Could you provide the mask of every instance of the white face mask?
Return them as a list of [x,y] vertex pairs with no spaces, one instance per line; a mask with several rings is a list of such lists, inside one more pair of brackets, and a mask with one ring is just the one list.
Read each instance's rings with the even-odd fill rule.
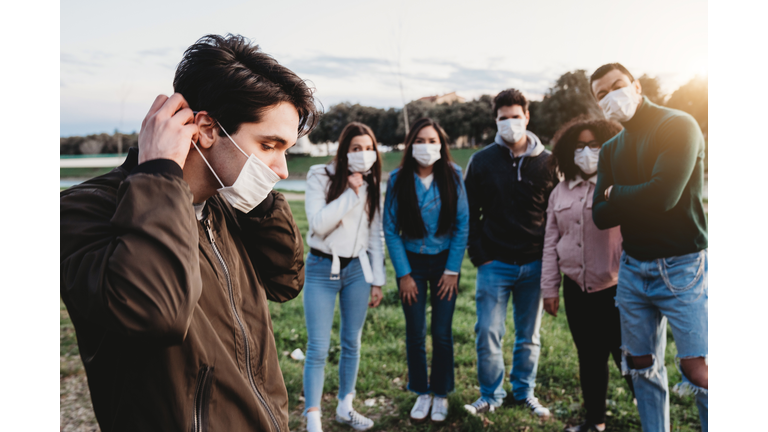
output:
[[502,138],[508,143],[516,143],[524,137],[526,129],[525,118],[511,118],[506,120],[497,121],[497,129]]
[[249,156],[241,149],[223,128],[219,123],[219,126],[229,139],[241,153],[248,158],[233,185],[225,187],[201,152],[193,140],[193,144],[222,187],[218,190],[227,200],[233,207],[245,213],[248,213],[261,203],[267,196],[280,178],[272,169],[253,154]]
[[412,144],[412,154],[414,158],[421,166],[426,167],[433,165],[437,161],[441,159],[441,149],[442,145],[439,143],[419,143],[415,144]]
[[591,175],[597,171],[600,149],[593,149],[586,147],[580,151],[575,151],[574,161],[577,166],[582,170],[584,174]]
[[610,120],[621,122],[625,122],[631,119],[635,113],[642,98],[636,91],[634,85],[630,85],[625,87],[615,90],[607,94],[599,103],[600,106],[603,111],[606,118]]
[[347,154],[349,171],[354,172],[365,172],[369,170],[378,158],[378,152],[371,150],[369,151],[365,151],[351,152]]

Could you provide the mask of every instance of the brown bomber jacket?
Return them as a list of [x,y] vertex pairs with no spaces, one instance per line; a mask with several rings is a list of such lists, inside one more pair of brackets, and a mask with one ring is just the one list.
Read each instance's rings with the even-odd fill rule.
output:
[[75,326],[81,358],[84,362],[95,413],[102,431],[288,431],[288,396],[279,366],[267,300],[283,302],[298,296],[304,280],[303,241],[284,196],[273,191],[262,204],[246,215],[217,195],[207,200],[205,219],[197,221],[192,204],[192,194],[177,163],[161,159],[137,165],[139,152],[132,148],[124,164],[111,172],[63,191],[60,198],[60,293]]

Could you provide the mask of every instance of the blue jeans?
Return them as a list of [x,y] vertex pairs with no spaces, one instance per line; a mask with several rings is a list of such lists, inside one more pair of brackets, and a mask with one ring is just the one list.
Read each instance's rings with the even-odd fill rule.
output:
[[[620,266],[616,302],[620,310],[623,351],[622,370],[632,376],[642,425],[644,431],[670,431],[668,377],[664,363],[666,343],[666,324],[668,319],[677,347],[677,359],[708,357],[708,253],[704,250],[693,254],[649,261],[639,261],[623,253]],[[681,373],[683,382],[675,387],[680,392],[690,392],[695,394],[703,432],[708,430],[708,390],[694,385]],[[652,354],[652,365],[644,369],[630,369],[625,356],[642,356]]]
[[[447,295],[441,300],[437,295],[437,285],[444,272],[449,252],[447,250],[435,255],[418,254],[406,251],[407,258],[411,269],[411,276],[418,287],[417,302],[411,305],[402,304],[406,322],[406,347],[409,378],[408,389],[420,395],[432,393],[440,397],[445,397],[454,390],[454,363],[452,329],[452,319],[457,296],[452,293],[449,301]],[[426,320],[427,288],[430,284],[430,303],[432,307],[431,325],[432,343],[432,368],[429,380],[427,378],[427,361],[425,345],[427,331]]]
[[515,265],[497,261],[493,261],[478,268],[476,287],[476,304],[477,322],[475,326],[478,364],[478,376],[482,398],[494,406],[500,406],[507,394],[503,387],[505,368],[502,350],[502,341],[506,331],[505,325],[507,305],[512,294],[513,315],[515,334],[512,368],[510,374],[513,396],[518,401],[533,396],[540,349],[540,337],[539,332],[543,308],[540,285],[541,269],[541,259],[524,265]]
[[340,332],[341,350],[339,365],[339,389],[338,398],[343,399],[348,393],[354,393],[360,357],[361,334],[367,312],[371,285],[365,282],[359,259],[355,258],[341,271],[339,280],[330,280],[332,259],[315,256],[310,252],[306,261],[303,300],[308,340],[303,379],[305,402],[305,415],[308,408],[320,407],[324,381],[324,370],[330,344],[330,335],[332,327],[336,297],[339,297],[341,320]]

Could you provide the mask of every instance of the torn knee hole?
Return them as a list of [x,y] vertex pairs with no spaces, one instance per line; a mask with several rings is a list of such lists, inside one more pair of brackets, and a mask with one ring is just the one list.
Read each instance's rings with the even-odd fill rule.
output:
[[627,356],[627,361],[629,368],[637,370],[643,369],[647,369],[653,365],[653,356],[649,354],[648,355],[638,356]]

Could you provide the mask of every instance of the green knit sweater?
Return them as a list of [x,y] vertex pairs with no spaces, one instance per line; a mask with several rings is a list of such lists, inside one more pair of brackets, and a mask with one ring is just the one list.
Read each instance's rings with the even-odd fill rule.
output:
[[[605,229],[620,225],[625,252],[633,258],[644,261],[693,253],[707,248],[707,223],[702,200],[702,190],[704,182],[704,166],[705,142],[699,126],[690,114],[656,105],[645,97],[632,119],[622,125],[626,128],[603,145],[599,158],[597,183],[593,199],[593,220],[598,228]],[[608,203],[604,197],[604,190],[613,184]]]

